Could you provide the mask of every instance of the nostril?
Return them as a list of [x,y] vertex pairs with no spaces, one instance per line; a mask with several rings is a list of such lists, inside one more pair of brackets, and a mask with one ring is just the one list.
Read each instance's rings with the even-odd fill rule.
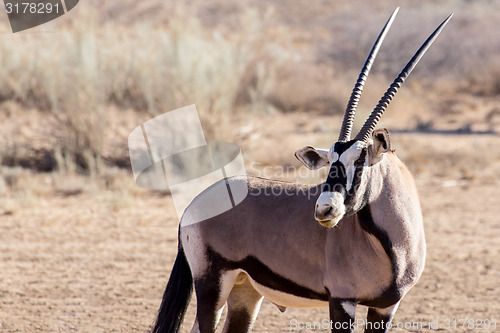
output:
[[327,208],[320,212],[317,211],[316,216],[320,218],[323,218],[327,216],[332,212],[333,208],[331,205],[323,205],[327,207]]

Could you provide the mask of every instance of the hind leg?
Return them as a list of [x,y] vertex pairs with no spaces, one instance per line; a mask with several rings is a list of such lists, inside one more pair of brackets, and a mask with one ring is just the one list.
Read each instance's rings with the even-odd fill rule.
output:
[[389,327],[392,321],[394,315],[398,307],[399,302],[385,309],[369,308],[368,312],[366,325],[364,333],[385,333],[389,331]]
[[234,286],[227,300],[228,310],[226,321],[224,326],[223,333],[241,333],[250,332],[251,329],[255,321],[263,299],[262,295],[254,289],[245,273],[241,273],[236,284]]
[[[196,333],[205,332],[200,330],[199,319],[198,321],[198,316],[197,314],[196,319],[190,332],[191,333]],[[215,332],[215,330],[222,314],[223,310],[223,308],[222,308],[218,311],[216,311],[215,316],[215,322],[214,329],[210,332]]]
[[197,303],[197,309],[196,320],[190,333],[214,333],[221,316],[224,306],[239,273],[234,271],[232,272],[225,272],[223,273],[206,275],[194,281]]

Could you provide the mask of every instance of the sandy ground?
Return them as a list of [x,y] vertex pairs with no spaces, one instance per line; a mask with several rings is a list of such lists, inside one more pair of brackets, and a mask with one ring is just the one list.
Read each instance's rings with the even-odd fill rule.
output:
[[[170,197],[144,193],[133,197],[128,207],[117,209],[113,202],[117,194],[90,190],[78,195],[67,197],[44,191],[24,208],[12,211],[0,209],[0,332],[146,332],[153,323],[177,250],[177,217]],[[500,149],[498,134],[455,136],[457,127],[468,133],[498,132],[499,107],[497,95],[488,98],[459,94],[451,97],[437,96],[436,110],[443,104],[447,108],[437,116],[420,112],[425,103],[406,96],[405,113],[383,119],[381,125],[402,131],[417,127],[417,118],[425,125],[432,118],[429,129],[443,130],[422,137],[418,134],[391,132],[392,138],[410,149],[398,150],[408,165],[424,177],[417,179],[425,221],[428,249],[427,265],[422,278],[402,302],[394,321],[412,328],[392,330],[396,332],[500,332],[500,197],[499,192]],[[236,139],[263,165],[288,165],[293,158],[293,150],[310,144],[326,147],[340,121],[339,116],[278,114],[273,121],[256,113],[238,120]],[[54,142],[46,141],[53,129],[43,113],[28,111],[21,115],[14,106],[10,112],[0,114],[0,142],[16,137],[15,149],[50,147]],[[307,47],[306,38],[318,38],[312,26],[330,31],[332,19],[331,2],[298,1],[296,7],[280,0],[276,7],[284,22],[301,27],[298,41]],[[282,315],[274,305],[264,301],[254,329],[255,332],[314,332],[327,330],[292,329],[293,323],[320,322],[328,317],[328,309],[288,309]],[[150,22],[163,22],[170,14],[170,6],[158,11],[159,2],[148,3],[129,0],[121,4],[108,1],[110,14],[116,15],[116,21],[131,24],[139,16]],[[136,114],[120,111],[120,115],[110,114],[117,122],[108,133],[119,145],[105,148],[123,157],[126,153],[126,137],[139,122]],[[213,11],[228,1],[204,1],[200,11],[216,23]],[[195,304],[194,298],[187,312],[183,331],[188,332],[194,320]],[[433,179],[436,170],[426,171],[425,168],[442,168],[443,178]],[[393,2],[385,1],[379,11],[386,17],[385,7],[393,8]],[[357,314],[361,319],[366,310],[360,308]],[[268,2],[256,0],[247,2],[259,4]],[[221,17],[226,18],[226,11],[219,11]],[[489,2],[486,11],[493,13]],[[364,96],[371,95],[368,86]],[[448,13],[447,6],[439,10]],[[397,99],[391,108],[397,109]],[[483,173],[478,179],[473,173]],[[251,124],[247,118],[257,119]],[[433,155],[426,154],[433,147]],[[445,158],[438,152],[446,152]]]
[[[170,196],[143,195],[136,198],[132,206],[118,211],[110,209],[104,193],[85,193],[77,196],[63,197],[52,195],[40,199],[34,207],[21,210],[13,214],[0,216],[0,332],[118,332],[147,331],[154,319],[176,252],[177,221]],[[395,322],[422,324],[421,328],[414,326],[411,332],[430,332],[429,322],[439,320],[440,330],[444,330],[445,320],[456,320],[458,327],[446,330],[450,332],[489,332],[500,331],[500,261],[500,209],[497,185],[462,185],[452,182],[418,181],[425,220],[428,249],[427,265],[421,280],[404,299],[395,318]],[[327,318],[328,309],[288,309],[283,315],[271,304],[264,301],[254,332],[292,332],[291,320],[306,322],[320,321]],[[188,331],[194,319],[194,299],[187,313],[184,328]],[[465,318],[476,320],[476,328],[461,327]],[[485,327],[484,320],[496,321],[497,330]],[[365,312],[360,308],[358,316]]]

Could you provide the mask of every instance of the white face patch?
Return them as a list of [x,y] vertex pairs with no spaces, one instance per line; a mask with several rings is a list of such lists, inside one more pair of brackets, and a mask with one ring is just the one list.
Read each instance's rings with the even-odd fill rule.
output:
[[333,146],[331,147],[328,153],[328,158],[330,162],[330,164],[337,162],[339,160],[339,156],[338,153],[333,150]]
[[[356,169],[354,165],[355,161],[359,158],[362,151],[366,146],[366,142],[357,141],[359,142],[354,143],[350,148],[340,155],[339,160],[344,166],[346,169],[346,191],[350,191],[353,183],[354,175]],[[367,158],[364,165],[367,166]]]
[[[344,197],[341,193],[335,192],[322,192],[316,202],[316,208],[315,217],[317,221],[324,226],[329,227],[334,227],[343,217],[345,213]],[[328,210],[330,211],[326,214],[323,213]]]
[[[345,151],[340,155],[335,150],[335,145],[332,146],[328,152],[328,158],[331,164],[330,173],[328,177],[333,179],[331,181],[327,179],[323,191],[318,198],[316,202],[315,213],[315,219],[323,226],[331,228],[337,225],[344,216],[346,212],[345,199],[345,192],[335,190],[335,178],[344,179],[345,177],[346,191],[352,190],[356,169],[355,163],[359,158],[366,146],[366,142],[357,142],[354,143]],[[362,176],[362,182],[366,179],[364,172]],[[366,166],[368,162],[365,158],[364,165]],[[340,163],[344,167],[338,167]],[[334,168],[334,163],[338,164]],[[337,174],[334,172],[342,172]]]

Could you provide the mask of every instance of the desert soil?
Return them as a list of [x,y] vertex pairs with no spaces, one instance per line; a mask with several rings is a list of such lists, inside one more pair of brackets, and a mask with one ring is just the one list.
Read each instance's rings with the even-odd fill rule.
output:
[[[33,174],[34,189],[41,193],[34,198],[14,198],[17,209],[5,209],[0,201],[0,332],[146,332],[151,328],[177,252],[177,219],[171,196],[146,192],[125,195],[125,199],[110,190],[83,190],[81,194],[71,195],[42,190],[45,185],[53,187],[53,174]],[[398,153],[416,175],[424,215],[428,249],[426,268],[419,282],[402,301],[393,323],[412,326],[392,332],[500,332],[500,197],[498,190],[500,182],[499,106],[497,95],[479,99],[475,96],[458,91],[448,98],[438,90],[435,107],[446,106],[444,112],[425,114],[426,104],[406,96],[400,114],[388,110],[384,126],[400,131],[391,132],[391,138],[400,143]],[[234,125],[238,133],[232,133],[252,159],[262,165],[294,165],[293,151],[307,144],[326,148],[333,136],[329,131],[340,123],[341,118],[315,114],[296,115],[277,113],[273,120],[257,114],[251,114]],[[297,1],[294,7],[287,1],[278,1],[276,10],[281,21],[294,26],[290,40],[300,48],[332,43],[322,32],[331,30],[333,19],[330,1]],[[20,157],[31,156],[26,147],[40,149],[53,147],[51,132],[56,128],[45,114],[34,110],[22,113],[14,106],[11,111],[0,114],[0,141],[8,143],[11,138],[18,140],[13,147],[20,151]],[[292,323],[320,322],[328,317],[328,309],[288,309],[283,314],[271,303],[264,301],[253,332],[327,332],[327,330],[293,329]],[[170,16],[171,6],[161,7],[159,0],[150,3],[127,0],[122,3],[107,1],[110,14],[128,25],[141,19],[149,24],[162,23]],[[118,110],[109,117],[116,120],[107,132],[117,145],[104,148],[126,157],[126,139],[130,131],[150,117],[145,113]],[[233,9],[226,1],[204,1],[190,1],[203,4],[200,10],[204,23],[224,21]],[[372,11],[372,7],[356,5],[356,11],[350,11],[353,1],[344,1],[335,6],[345,6],[346,20],[354,27],[357,19]],[[183,332],[189,332],[195,316],[195,301],[194,297],[186,314]],[[468,6],[455,10],[457,25],[471,26],[476,16],[460,18]],[[488,6],[481,9],[477,17],[493,15],[493,1],[481,1]],[[378,10],[385,18],[395,5],[385,0]],[[439,15],[454,6],[453,2],[440,1]],[[267,4],[267,0],[241,1],[242,8],[248,3]],[[427,130],[427,134],[404,132],[413,128]],[[490,34],[480,24],[477,29],[486,39]],[[479,75],[481,86],[491,71],[483,69],[488,75]],[[358,309],[358,317],[362,318],[367,309]],[[435,16],[436,7],[425,7]],[[468,134],[458,135],[456,129],[461,129]],[[454,55],[456,44],[451,33]],[[230,8],[217,11],[218,6]],[[468,41],[482,41],[479,37]],[[359,50],[358,40],[353,45]]]
[[[45,195],[35,206],[0,216],[0,332],[120,332],[147,331],[153,321],[176,254],[178,221],[169,195],[143,194],[136,198],[131,207],[116,210],[110,209],[104,192],[91,192],[73,196]],[[440,330],[452,332],[495,332],[494,327],[486,328],[483,320],[496,321],[496,331],[500,331],[499,279],[500,275],[500,207],[498,203],[498,186],[494,184],[472,184],[465,182],[426,180],[417,180],[424,212],[428,251],[426,269],[421,279],[402,302],[394,322],[422,324],[409,330],[397,329],[393,331],[431,332],[429,321],[434,323],[439,319]],[[293,319],[302,322],[320,321],[327,318],[328,309],[289,309],[283,314],[273,305],[264,300],[254,332],[307,332],[312,330],[293,330],[290,326]],[[194,319],[194,298],[185,319],[184,331],[188,332]],[[465,318],[476,320],[477,328],[462,327],[462,322]],[[446,320],[456,320],[458,328],[444,329]],[[360,318],[365,311],[361,308],[358,312]]]

